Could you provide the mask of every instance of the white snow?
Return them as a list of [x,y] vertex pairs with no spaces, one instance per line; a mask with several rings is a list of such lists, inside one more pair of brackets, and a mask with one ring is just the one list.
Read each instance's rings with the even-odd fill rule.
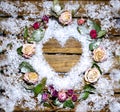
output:
[[[77,30],[77,20],[73,20],[72,24],[64,27],[54,20],[50,19],[48,24],[48,28],[45,33],[45,35],[42,41],[36,45],[36,54],[28,60],[25,60],[30,63],[39,75],[39,82],[43,77],[47,77],[47,85],[53,84],[57,90],[74,88],[78,89],[83,87],[84,83],[84,77],[83,73],[89,68],[91,67],[92,63],[92,55],[89,49],[89,37],[83,28],[82,34],[79,34]],[[16,36],[9,35],[8,37],[0,37],[3,42],[0,49],[5,49],[9,43],[12,43],[13,47],[12,49],[7,48],[7,54],[6,52],[7,60],[0,60],[0,66],[8,65],[7,70],[3,70],[6,75],[0,73],[0,88],[6,89],[4,95],[0,95],[0,108],[3,108],[7,112],[11,112],[14,110],[14,106],[21,104],[22,108],[28,107],[32,110],[40,103],[41,99],[41,95],[37,96],[38,102],[33,98],[34,94],[26,90],[22,85],[22,74],[18,73],[18,67],[20,63],[25,59],[17,54],[16,49],[24,43],[20,40],[18,40]],[[111,112],[120,112],[120,103],[113,97],[114,93],[114,88],[120,88],[119,84],[120,82],[120,69],[115,69],[111,70],[114,64],[114,57],[113,53],[115,52],[115,55],[118,56],[120,55],[120,46],[114,42],[112,42],[107,39],[103,39],[100,45],[105,48],[107,56],[107,60],[102,63],[98,63],[104,74],[110,72],[110,78],[113,80],[108,80],[107,78],[101,77],[95,86],[96,86],[96,93],[89,96],[87,100],[80,102],[76,109],[77,112],[86,112],[90,110],[95,111],[100,111],[108,103],[110,108]],[[83,52],[78,62],[63,78],[58,75],[50,66],[46,61],[43,55],[43,50],[42,52],[43,44],[51,38],[56,38],[63,48],[67,40],[72,37],[77,40],[82,44],[82,48]],[[2,20],[0,23],[0,27],[4,30],[8,31],[12,34],[19,34],[27,24],[29,27],[33,22],[26,19],[40,17],[45,14],[49,14],[51,6],[54,4],[50,1],[44,1],[42,5],[44,9],[39,15],[34,12],[38,12],[38,8],[33,4],[29,2],[24,2],[24,7],[17,9],[19,8],[13,4],[15,3],[9,2],[3,2],[3,0],[0,4],[0,10],[4,11],[15,18],[10,18],[6,20]],[[85,7],[88,16],[94,19],[99,19],[101,23],[102,28],[107,30],[112,27],[116,27],[113,18],[115,16],[117,16],[120,8],[120,0],[111,0],[109,5],[103,5],[105,4],[98,5],[92,4],[87,4]],[[79,3],[72,4],[72,2],[65,3],[65,9],[71,9],[71,10],[79,8]],[[16,18],[18,15],[18,11],[23,12],[21,11],[26,11],[30,16],[25,16],[25,20]],[[94,107],[87,105],[91,100],[94,104]],[[24,98],[25,102],[23,104],[22,102]],[[38,5],[41,6],[40,2]]]

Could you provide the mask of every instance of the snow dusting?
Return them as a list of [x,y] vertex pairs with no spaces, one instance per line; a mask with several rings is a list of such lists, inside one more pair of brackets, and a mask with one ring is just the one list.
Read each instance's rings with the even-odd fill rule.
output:
[[[44,37],[41,42],[36,45],[36,54],[28,60],[27,60],[33,67],[39,75],[39,82],[43,77],[47,77],[47,85],[54,84],[55,89],[59,90],[64,89],[69,89],[74,88],[72,89],[82,88],[84,84],[84,72],[92,66],[92,56],[89,50],[89,45],[90,41],[88,40],[89,36],[85,33],[84,28],[81,34],[77,31],[77,21],[75,18],[71,24],[64,27],[59,24],[56,20],[50,18]],[[23,74],[19,73],[18,67],[20,63],[25,59],[18,55],[16,51],[18,47],[20,47],[23,43],[23,41],[12,35],[8,35],[10,36],[4,37],[0,36],[2,43],[0,47],[2,50],[6,49],[5,55],[6,59],[0,60],[0,72],[2,69],[2,73],[0,73],[0,90],[6,90],[0,94],[0,108],[3,108],[7,112],[12,112],[15,106],[19,105],[23,108],[29,108],[30,110],[35,109],[36,105],[39,105],[41,101],[41,95],[38,95],[37,100],[33,98],[34,96],[33,92],[29,91],[24,88],[22,78]],[[86,100],[80,101],[79,105],[76,108],[76,112],[86,112],[90,110],[98,112],[102,109],[107,105],[108,105],[111,112],[120,112],[120,102],[114,96],[114,89],[120,89],[120,69],[114,68],[115,61],[114,56],[120,56],[120,45],[115,42],[113,42],[108,39],[103,39],[100,44],[106,49],[107,60],[99,64],[100,68],[101,68],[103,73],[110,73],[110,79],[105,78],[103,74],[94,87],[96,87],[96,91],[95,94],[91,94]],[[46,61],[43,55],[43,50],[42,52],[43,44],[46,43],[51,38],[56,38],[63,48],[67,40],[72,37],[77,40],[81,43],[83,52],[77,64],[67,73],[66,72],[64,77],[60,77],[50,66]],[[44,1],[42,5],[44,9],[43,12],[40,12],[37,6],[29,2],[23,3],[24,7],[20,8],[12,2],[2,1],[0,3],[0,10],[12,16],[12,18],[7,19],[0,21],[0,25],[1,29],[6,31],[10,34],[18,34],[22,31],[25,26],[29,26],[33,24],[33,22],[29,20],[29,17],[35,18],[43,16],[45,14],[49,14],[51,6],[54,4],[50,1]],[[85,7],[86,13],[90,18],[99,20],[103,29],[108,30],[112,27],[116,28],[116,21],[112,18],[115,16],[119,16],[120,4],[120,0],[111,0],[109,5],[102,4],[98,5],[92,3],[90,4],[86,4]],[[73,3],[69,2],[65,4],[65,9],[70,10],[76,10],[79,6],[78,2]],[[30,17],[24,16],[24,20],[23,18],[17,18],[19,12],[24,11],[29,12],[29,16]],[[12,44],[12,48],[8,48],[8,44]],[[91,107],[90,102],[94,103]],[[37,4],[40,6],[42,4]],[[16,3],[19,4],[19,2]],[[38,12],[40,13],[34,13]],[[39,107],[42,108],[44,107]]]

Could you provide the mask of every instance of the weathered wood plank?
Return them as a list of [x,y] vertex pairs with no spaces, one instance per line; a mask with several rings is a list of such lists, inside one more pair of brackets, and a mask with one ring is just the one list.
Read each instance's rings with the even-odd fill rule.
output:
[[44,54],[44,56],[45,58],[52,68],[55,68],[53,69],[57,72],[67,72],[77,63],[80,58],[80,55],[60,55],[62,54],[52,55]]
[[[41,1],[37,0],[33,1],[35,0],[20,0],[18,5],[18,2],[12,0],[8,0],[9,2],[10,3],[14,5],[12,6],[15,6],[19,8],[21,8],[21,10],[18,10],[18,16],[23,16],[31,14],[29,13],[31,12],[26,10],[28,9],[24,10],[23,6],[24,8],[25,4],[29,2],[30,3],[34,5],[35,5],[37,10],[36,10],[33,12],[32,13],[36,14],[40,14],[40,11],[44,10],[43,9],[42,5],[40,4],[44,1],[42,0]],[[82,0],[74,1],[64,0],[60,0],[60,4],[65,4],[69,2],[69,4],[74,4],[75,3],[80,4],[81,7],[80,8],[78,11],[78,14],[77,12],[76,17],[80,17],[84,15],[85,16],[86,15],[86,11],[84,9],[84,5],[92,3],[95,4],[108,4],[110,0],[96,0],[98,1],[94,0]],[[8,13],[1,10],[0,9],[1,14],[7,15],[8,17],[8,15],[11,16],[11,14],[8,14]],[[49,0],[47,1],[51,1],[53,0]],[[119,16],[118,17],[119,19]]]
[[70,38],[66,43],[63,48],[62,46],[61,48],[61,46],[56,39],[51,39],[47,42],[44,44],[43,48],[43,52],[46,53],[62,53],[66,54],[64,53],[75,54],[81,54],[82,53],[82,49],[80,44],[79,41],[75,40],[74,38]]

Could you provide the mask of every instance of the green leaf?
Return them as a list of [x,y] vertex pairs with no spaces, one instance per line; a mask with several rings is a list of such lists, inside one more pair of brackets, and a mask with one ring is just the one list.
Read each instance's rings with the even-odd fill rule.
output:
[[86,100],[89,96],[90,93],[86,91],[82,93],[80,97],[81,97],[82,100]]
[[89,50],[91,50],[91,51],[97,48],[98,48],[99,45],[95,43],[90,43],[89,46]]
[[101,32],[101,28],[97,23],[93,22],[93,26],[97,32],[97,34],[100,30]]
[[41,41],[44,36],[44,30],[40,29],[36,30],[35,30],[32,35],[31,40],[38,42]]
[[98,32],[98,37],[97,35],[98,38],[103,37],[106,33],[106,31],[104,30],[102,30]]
[[22,50],[23,46],[22,46],[18,48],[17,49],[17,53],[22,56],[23,52],[22,54]]
[[96,62],[93,62],[92,68],[95,67],[98,69],[101,74],[102,74],[102,72],[100,68],[97,64]]
[[74,105],[72,101],[70,100],[68,100],[64,102],[63,106],[64,108],[69,107],[70,108],[74,108]]
[[80,27],[77,27],[78,32],[81,34],[81,30]]
[[41,81],[40,85],[39,83],[36,87],[34,87],[33,91],[36,97],[39,93],[42,93],[44,88],[45,88],[47,78],[43,78]]
[[52,108],[52,106],[47,102],[46,102],[42,105],[45,107]]
[[60,106],[62,103],[58,101],[60,100],[56,99],[53,101],[53,104],[56,106]]
[[93,92],[95,89],[95,87],[90,84],[88,84],[83,87],[83,88],[85,92]]
[[35,71],[31,65],[27,62],[23,61],[25,62],[22,62],[19,66],[21,72],[24,73],[31,72],[35,72]]
[[29,36],[28,33],[28,27],[26,26],[25,25],[24,32],[23,36],[26,41],[28,36]]

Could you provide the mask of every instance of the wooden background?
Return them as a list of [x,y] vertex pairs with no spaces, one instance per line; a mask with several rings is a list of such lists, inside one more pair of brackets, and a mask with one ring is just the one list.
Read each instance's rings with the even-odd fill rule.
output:
[[[69,71],[78,61],[82,53],[82,51],[81,44],[73,38],[70,38],[67,42],[63,48],[60,45],[55,39],[51,39],[46,43],[44,44],[43,51],[45,57],[48,62],[53,68],[55,71],[61,74],[63,74]],[[28,2],[32,3],[36,5],[38,9],[38,11],[34,12],[35,15],[39,14],[39,12],[43,10],[43,8],[39,6],[38,7],[38,2],[43,2],[40,0],[20,0],[20,4],[19,5],[13,0],[9,0],[9,1],[14,3],[17,7],[24,7],[24,2]],[[108,32],[108,36],[109,35],[111,41],[118,41],[116,42],[120,43],[120,30],[119,28],[116,32],[115,29],[113,29]],[[85,5],[85,4],[93,2],[94,4],[98,4],[103,3],[108,4],[108,1],[110,0],[79,0],[79,3]],[[0,21],[7,20],[8,18],[12,18],[12,15],[6,13],[1,10],[0,13]],[[88,18],[85,14],[85,12],[84,8],[80,8],[78,12],[75,17],[76,18],[77,18],[81,17]],[[25,19],[22,17],[28,15],[29,17],[30,13],[25,11],[21,11],[19,12],[18,13],[18,19]],[[116,62],[114,67],[116,67],[120,69],[120,63],[118,61],[118,57],[115,57]],[[115,89],[115,97],[120,97],[120,89]],[[2,36],[8,36],[6,35],[10,33],[5,30],[0,30]],[[60,3],[63,4],[69,0],[60,0]],[[120,17],[118,16],[119,17],[114,17],[114,19],[118,20],[116,21],[120,21]],[[109,73],[104,75],[105,77],[110,79],[109,74]],[[100,111],[103,112],[107,112],[109,111],[105,110],[107,107],[104,109]],[[29,19],[32,21],[35,21],[35,19],[33,18]],[[19,110],[21,108],[16,108],[16,110]],[[120,12],[119,13],[120,15]]]

